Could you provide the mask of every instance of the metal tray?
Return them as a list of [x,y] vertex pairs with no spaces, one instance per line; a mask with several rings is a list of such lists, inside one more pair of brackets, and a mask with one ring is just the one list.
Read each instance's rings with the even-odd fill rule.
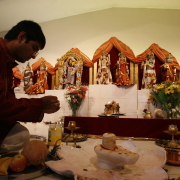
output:
[[[173,147],[168,147],[168,143],[173,140],[158,139],[155,141],[156,145],[166,148],[171,148]],[[180,145],[180,140],[175,140],[179,145]],[[175,149],[180,149],[180,148],[172,148]]]

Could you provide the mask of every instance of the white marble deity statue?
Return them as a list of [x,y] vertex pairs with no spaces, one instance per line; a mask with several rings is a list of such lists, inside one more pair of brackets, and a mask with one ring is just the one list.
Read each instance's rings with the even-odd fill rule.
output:
[[24,90],[26,93],[29,89],[29,88],[33,86],[32,82],[32,78],[30,78],[34,75],[31,65],[30,67],[29,61],[28,63],[25,70],[24,69],[22,73],[23,75],[24,86]]
[[141,67],[142,69],[143,67],[143,76],[141,89],[148,89],[154,85],[155,83],[156,85],[157,77],[156,79],[155,63],[155,58],[153,53],[149,54],[151,55],[147,55],[147,60],[146,58],[145,62],[142,62]]
[[110,59],[110,54],[109,54],[104,50],[103,49],[101,57],[99,58],[98,71],[97,75],[96,80],[98,84],[112,84],[112,77],[110,69],[111,62]]

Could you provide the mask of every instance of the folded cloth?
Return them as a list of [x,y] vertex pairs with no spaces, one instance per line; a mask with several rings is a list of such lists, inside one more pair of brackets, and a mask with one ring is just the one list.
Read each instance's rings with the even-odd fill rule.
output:
[[10,165],[12,158],[13,157],[3,157],[5,158],[1,158],[0,161],[0,175],[8,175],[8,172],[7,171]]

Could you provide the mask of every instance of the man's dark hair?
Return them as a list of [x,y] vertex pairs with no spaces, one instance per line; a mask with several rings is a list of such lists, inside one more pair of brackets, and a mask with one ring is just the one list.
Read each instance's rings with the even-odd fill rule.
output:
[[18,23],[18,24],[13,27],[12,28],[12,29],[8,31],[4,38],[10,40],[10,41],[16,39],[20,32],[24,31],[25,33],[26,31],[26,42],[27,44],[30,40],[38,42],[41,44],[42,48],[43,49],[46,43],[46,40],[41,28],[40,25],[35,22],[29,20],[25,20]]

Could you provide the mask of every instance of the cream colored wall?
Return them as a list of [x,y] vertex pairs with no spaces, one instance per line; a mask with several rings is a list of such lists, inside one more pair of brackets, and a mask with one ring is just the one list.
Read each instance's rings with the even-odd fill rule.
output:
[[[38,57],[34,60],[29,61],[32,65],[38,58],[43,57],[50,63],[54,66],[59,58],[72,48],[78,48],[91,59],[93,58],[93,55],[97,48],[111,37],[114,36],[127,45],[131,48],[136,56],[143,52],[145,50],[153,43],[157,44],[164,49],[165,49],[172,53],[180,64],[180,54],[179,50],[180,46],[180,38],[179,34],[180,30],[180,23],[179,19],[180,15],[180,10],[171,10],[149,9],[132,9],[110,8],[112,9],[98,11],[70,17],[59,19],[53,21],[45,22],[40,24],[43,30],[47,40],[47,43],[45,49],[39,53]],[[6,33],[1,31],[0,36],[2,36]],[[19,65],[21,71],[22,65]]]

